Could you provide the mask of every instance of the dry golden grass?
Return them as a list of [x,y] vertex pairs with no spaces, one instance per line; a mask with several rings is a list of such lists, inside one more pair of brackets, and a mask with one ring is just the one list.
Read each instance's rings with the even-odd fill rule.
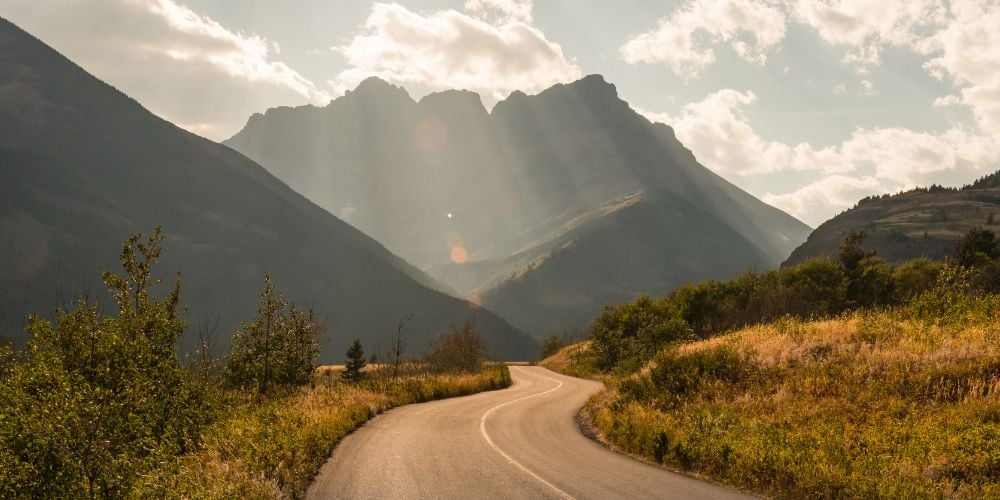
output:
[[605,439],[624,450],[676,468],[710,475],[718,480],[766,494],[791,497],[1000,498],[1000,319],[988,311],[980,321],[948,323],[910,320],[900,313],[876,312],[814,322],[787,320],[740,330],[734,333],[661,351],[643,371],[611,381],[612,390],[590,402],[587,410]]
[[296,498],[302,495],[313,477],[342,438],[382,411],[401,405],[468,394],[506,387],[511,383],[507,367],[492,364],[477,374],[423,374],[390,379],[370,379],[355,385],[339,383],[339,372],[325,370],[319,373],[316,386],[300,388],[288,396],[262,401],[248,401],[234,410],[229,418],[223,419],[205,433],[200,451],[183,456],[146,479],[135,495],[176,498]]
[[596,376],[596,369],[590,351],[591,345],[591,341],[587,340],[563,348],[551,356],[539,362],[539,365],[551,370],[568,375],[586,378],[590,378]]

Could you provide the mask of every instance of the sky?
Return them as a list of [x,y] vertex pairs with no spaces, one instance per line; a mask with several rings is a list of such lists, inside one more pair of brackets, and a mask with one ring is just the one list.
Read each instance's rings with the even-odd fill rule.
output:
[[1000,0],[533,0],[400,0],[393,2],[345,0],[0,0],[0,14],[170,121],[208,138],[222,141],[240,130],[250,115],[277,106],[324,105],[372,75],[405,87],[415,98],[452,87],[477,91],[488,108],[516,89],[532,93],[597,72],[616,85],[620,97],[649,119],[669,124],[702,164],[754,195],[814,226],[850,207],[861,197],[933,184],[963,185],[1000,167]]

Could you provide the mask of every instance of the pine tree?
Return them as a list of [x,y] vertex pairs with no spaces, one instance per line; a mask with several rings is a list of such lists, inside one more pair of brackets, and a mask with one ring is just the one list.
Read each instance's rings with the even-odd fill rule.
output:
[[345,370],[341,375],[343,380],[351,383],[359,381],[364,377],[362,370],[366,365],[365,355],[363,347],[359,339],[355,339],[346,352],[347,359],[345,362]]

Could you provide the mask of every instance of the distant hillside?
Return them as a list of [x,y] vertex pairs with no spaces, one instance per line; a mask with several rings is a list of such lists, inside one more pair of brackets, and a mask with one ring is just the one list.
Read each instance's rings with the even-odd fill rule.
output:
[[257,164],[233,150],[184,131],[148,112],[134,101],[100,81],[9,22],[0,19],[0,325],[16,332],[29,313],[50,314],[55,306],[68,303],[80,292],[102,298],[101,270],[116,270],[121,241],[132,232],[147,232],[161,224],[167,236],[159,272],[167,277],[180,270],[183,280],[182,302],[191,306],[189,317],[193,323],[218,319],[221,333],[226,336],[242,319],[251,320],[265,272],[269,272],[289,299],[312,305],[330,325],[330,339],[322,352],[322,362],[340,362],[347,343],[359,336],[370,350],[396,332],[397,321],[412,311],[411,353],[422,349],[435,334],[472,316],[495,353],[505,358],[523,359],[537,355],[535,342],[492,313],[428,288],[431,279],[368,237],[293,191]]
[[794,250],[783,266],[799,264],[812,257],[823,255],[836,256],[838,246],[846,235],[853,231],[864,230],[870,234],[863,245],[866,249],[877,251],[880,257],[891,263],[898,263],[918,257],[927,257],[938,260],[947,257],[953,249],[957,239],[974,227],[981,226],[996,232],[1000,231],[1000,171],[962,188],[948,188],[937,186],[921,188],[898,194],[871,197],[861,200],[855,207],[840,214],[818,227],[803,244]]
[[[415,101],[402,89],[373,78],[325,107],[276,108],[250,118],[246,128],[225,143],[256,160],[293,187],[460,293],[482,297],[486,306],[503,308],[509,321],[535,335],[590,322],[604,301],[627,299],[641,293],[656,293],[690,280],[715,277],[729,269],[777,266],[810,232],[806,225],[744,192],[700,165],[667,125],[651,123],[618,97],[615,87],[596,74],[573,83],[556,85],[533,97],[517,91],[487,112],[477,94],[463,91],[440,92]],[[672,209],[663,211],[670,221],[621,219],[612,208],[621,200],[652,194]],[[725,238],[674,237],[671,231],[709,219],[711,227],[729,230]],[[618,228],[607,236],[624,238],[622,242],[579,240],[582,226]],[[650,249],[629,264],[624,248]],[[579,250],[571,260],[555,250],[571,243]],[[546,285],[530,274],[544,270]]]
[[[502,315],[517,319],[518,325],[530,332],[549,332],[588,327],[593,320],[582,321],[578,319],[600,310],[604,304],[634,301],[637,290],[655,296],[666,294],[679,284],[729,277],[750,267],[770,268],[767,254],[746,240],[716,217],[685,200],[655,190],[632,197],[607,209],[607,213],[571,230],[556,240],[550,249],[530,262],[527,268],[490,288],[483,296],[483,302]],[[534,301],[526,302],[522,297],[532,297]]]

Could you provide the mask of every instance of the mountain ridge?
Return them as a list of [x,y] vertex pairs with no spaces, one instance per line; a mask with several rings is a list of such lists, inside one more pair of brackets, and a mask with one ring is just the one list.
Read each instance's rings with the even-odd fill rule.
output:
[[528,359],[535,355],[535,343],[493,313],[431,289],[434,281],[378,243],[296,192],[259,165],[234,150],[185,131],[149,112],[134,100],[101,81],[10,22],[0,19],[0,122],[20,125],[0,130],[0,234],[4,240],[0,270],[0,314],[11,329],[29,313],[47,313],[81,289],[93,292],[102,270],[115,270],[119,244],[129,234],[162,225],[167,237],[159,273],[181,272],[185,283],[181,299],[190,306],[192,324],[213,316],[224,334],[252,317],[264,271],[271,272],[282,291],[294,301],[314,305],[330,324],[331,340],[323,349],[322,361],[335,362],[350,339],[361,337],[370,347],[394,334],[397,320],[413,311],[414,342],[429,342],[435,334],[475,316],[481,331],[499,356]]
[[[467,91],[443,91],[414,100],[400,87],[372,78],[324,107],[274,108],[248,121],[249,125],[224,143],[254,159],[304,194],[458,292],[490,296],[480,279],[501,283],[498,268],[514,272],[527,266],[532,250],[563,239],[565,224],[623,197],[648,192],[663,192],[701,208],[735,231],[736,247],[747,251],[729,256],[742,267],[776,267],[807,234],[810,228],[787,214],[761,202],[699,164],[691,151],[680,143],[670,126],[649,122],[618,96],[616,87],[599,75],[590,75],[575,82],[555,85],[533,96],[516,91],[487,111],[477,94]],[[589,320],[598,310],[580,310],[578,321]],[[671,265],[666,254],[661,262],[647,262],[653,269]],[[609,263],[595,254],[594,266],[609,268]],[[520,307],[512,307],[500,314],[516,316]],[[641,235],[641,228],[632,228],[622,234]],[[636,287],[633,293],[648,293],[654,290]],[[593,290],[595,297],[604,297],[602,290]],[[507,318],[527,330],[516,318]]]

